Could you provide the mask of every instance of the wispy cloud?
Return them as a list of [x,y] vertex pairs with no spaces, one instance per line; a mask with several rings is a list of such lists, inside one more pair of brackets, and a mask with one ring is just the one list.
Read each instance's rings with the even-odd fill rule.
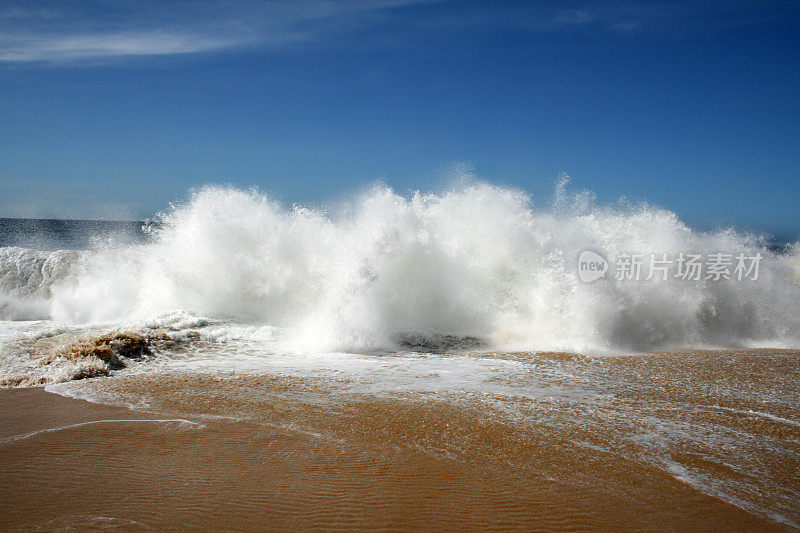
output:
[[247,41],[232,38],[162,32],[122,32],[105,34],[86,34],[53,36],[32,34],[16,36],[14,40],[7,40],[0,51],[0,61],[22,62],[31,61],[52,61],[121,56],[161,55],[193,53],[220,49],[243,44]]
[[720,4],[700,4],[683,0],[637,2],[618,0],[588,2],[530,3],[458,2],[450,0],[302,0],[242,1],[211,0],[203,1],[175,0],[168,2],[117,0],[63,1],[11,3],[0,8],[0,62],[74,62],[132,57],[192,54],[247,47],[284,47],[302,43],[341,44],[345,36],[371,34],[376,42],[413,44],[428,36],[449,32],[500,31],[509,28],[535,33],[597,31],[615,34],[670,33],[749,23],[760,17],[777,15],[785,5],[778,1],[765,0],[755,9],[752,3],[732,1]]
[[797,2],[789,2],[778,0],[763,0],[759,2],[749,2],[745,0],[733,0],[726,2],[699,2],[688,0],[568,0],[559,2],[516,2],[488,4],[469,4],[465,7],[447,12],[441,12],[424,22],[428,26],[487,29],[510,28],[537,33],[574,32],[601,32],[611,34],[629,34],[633,33],[653,35],[684,36],[690,33],[732,28],[778,20],[787,15],[797,17],[800,6]]
[[154,2],[104,1],[73,3],[12,4],[0,9],[0,62],[52,62],[121,57],[187,54],[250,46],[273,46],[313,39],[323,34],[355,30],[363,26],[373,24],[393,10],[431,1],[427,0],[382,0],[367,2],[352,0],[294,0],[296,1],[246,2],[211,1],[205,2]]

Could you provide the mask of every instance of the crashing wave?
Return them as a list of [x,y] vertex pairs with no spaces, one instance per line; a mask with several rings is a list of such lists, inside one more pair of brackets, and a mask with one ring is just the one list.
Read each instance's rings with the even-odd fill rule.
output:
[[0,247],[0,320],[31,320],[49,318],[49,301],[53,284],[66,280],[75,272],[77,265],[81,258],[81,252],[64,250],[52,251],[40,251],[16,247]]
[[[596,205],[589,194],[567,195],[562,183],[552,204],[537,208],[526,193],[475,182],[438,194],[400,195],[380,185],[331,210],[288,208],[257,192],[210,186],[196,191],[189,202],[161,215],[149,242],[83,253],[1,249],[0,291],[17,299],[6,307],[20,308],[20,300],[37,303],[35,308],[59,322],[86,323],[145,320],[179,308],[197,315],[279,328],[286,351],[306,351],[464,348],[567,350],[647,350],[705,346],[800,345],[800,247],[781,254],[770,251],[761,237],[729,231],[697,232],[686,226],[674,213],[644,204]],[[763,255],[758,280],[685,280],[674,277],[653,283],[618,280],[610,276],[587,284],[577,276],[577,259],[582,250],[601,250],[609,256],[620,254],[740,253]]]

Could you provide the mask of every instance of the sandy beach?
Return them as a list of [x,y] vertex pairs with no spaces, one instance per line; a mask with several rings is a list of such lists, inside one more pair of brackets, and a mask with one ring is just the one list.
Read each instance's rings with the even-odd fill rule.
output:
[[[373,401],[345,402],[324,412],[314,411],[309,387],[304,389],[308,403],[278,402],[273,411],[248,420],[194,413],[191,405],[182,414],[105,406],[55,395],[38,388],[1,390],[0,505],[4,510],[3,530],[43,530],[101,529],[142,530],[222,528],[228,530],[335,529],[564,530],[781,530],[780,526],[698,491],[661,471],[567,440],[554,440],[553,432],[543,432],[543,439],[521,442],[511,429],[437,403]],[[173,396],[191,386],[194,410],[212,411],[200,400],[203,390],[245,391],[250,386],[245,379],[175,380],[165,386]],[[300,384],[274,382],[275,389],[289,396],[304,388]],[[461,449],[448,454],[444,443],[457,444]],[[513,452],[515,462],[503,460]]]

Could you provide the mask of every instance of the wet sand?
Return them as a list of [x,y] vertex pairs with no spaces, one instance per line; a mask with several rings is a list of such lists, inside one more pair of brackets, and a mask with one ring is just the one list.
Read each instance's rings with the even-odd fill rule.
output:
[[[362,399],[316,409],[313,385],[269,380],[275,394],[274,409],[261,405],[262,416],[243,419],[217,416],[203,401],[222,389],[228,414],[236,412],[235,392],[268,383],[248,384],[246,379],[178,378],[163,385],[162,396],[175,399],[191,390],[191,402],[159,405],[158,411],[100,405],[50,394],[39,388],[0,390],[0,506],[3,510],[3,529],[47,530],[87,529],[156,530],[224,529],[241,531],[294,529],[605,530],[782,530],[781,526],[700,491],[660,470],[549,431],[523,439],[513,428],[440,402]],[[126,386],[137,388],[135,377]],[[107,384],[126,382],[109,378]]]

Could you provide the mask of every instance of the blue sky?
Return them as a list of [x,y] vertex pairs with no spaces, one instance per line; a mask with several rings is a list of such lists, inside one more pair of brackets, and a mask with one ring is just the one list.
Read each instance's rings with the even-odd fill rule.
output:
[[800,232],[800,2],[465,2],[390,0],[371,2],[345,0],[338,2],[0,2],[0,215],[84,218],[143,218],[186,196],[189,188],[211,182],[257,187],[285,201],[318,204],[349,194],[380,178],[398,191],[439,189],[460,169],[469,168],[481,179],[530,191],[535,203],[546,204],[560,171],[570,174],[574,188],[593,190],[602,202],[625,196],[667,207],[698,228],[736,225],[794,239]]

